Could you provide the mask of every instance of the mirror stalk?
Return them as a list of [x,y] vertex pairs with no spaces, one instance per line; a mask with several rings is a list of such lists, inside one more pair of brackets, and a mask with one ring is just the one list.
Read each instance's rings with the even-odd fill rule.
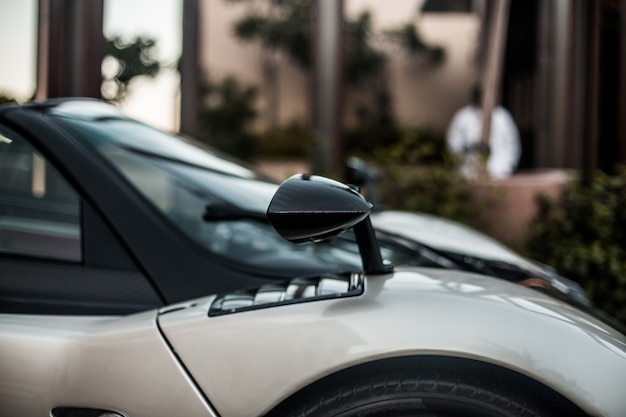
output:
[[381,254],[379,244],[369,217],[366,218],[354,226],[354,232],[359,248],[365,274],[385,274],[393,272],[393,266],[389,263],[384,261]]

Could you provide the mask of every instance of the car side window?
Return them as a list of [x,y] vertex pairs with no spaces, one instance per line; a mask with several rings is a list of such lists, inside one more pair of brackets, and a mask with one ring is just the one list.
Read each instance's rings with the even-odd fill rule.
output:
[[7,253],[78,262],[82,260],[80,200],[77,194],[56,169],[29,143],[15,132],[0,125],[0,253]]

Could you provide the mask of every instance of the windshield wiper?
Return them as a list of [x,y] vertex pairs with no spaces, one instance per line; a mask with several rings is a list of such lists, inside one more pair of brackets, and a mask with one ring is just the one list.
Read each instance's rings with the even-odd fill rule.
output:
[[264,223],[268,223],[269,221],[265,213],[261,212],[243,209],[232,205],[211,203],[211,204],[206,205],[203,216],[203,220],[207,222],[218,221],[252,220]]

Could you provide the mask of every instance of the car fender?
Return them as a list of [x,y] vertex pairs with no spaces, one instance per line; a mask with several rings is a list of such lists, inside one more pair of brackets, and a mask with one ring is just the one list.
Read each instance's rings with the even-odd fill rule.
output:
[[213,297],[198,300],[163,313],[158,319],[161,329],[182,362],[219,414],[231,417],[263,415],[282,401],[313,382],[346,368],[382,359],[411,356],[437,356],[472,359],[499,366],[522,374],[560,393],[590,415],[623,417],[625,406],[623,388],[626,384],[626,338],[622,334],[562,302],[533,290],[484,276],[450,271],[416,269],[365,278],[365,291],[361,296],[277,306],[213,317],[207,316]]

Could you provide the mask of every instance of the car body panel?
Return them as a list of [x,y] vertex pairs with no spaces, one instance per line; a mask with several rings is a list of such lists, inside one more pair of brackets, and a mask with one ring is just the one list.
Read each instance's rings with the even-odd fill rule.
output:
[[297,304],[213,317],[206,316],[213,298],[202,299],[158,318],[165,336],[220,415],[232,417],[262,415],[297,390],[329,374],[351,366],[379,359],[415,355],[436,355],[474,359],[498,365],[521,373],[563,394],[591,415],[623,416],[625,403],[622,390],[626,383],[626,338],[611,328],[561,302],[517,285],[484,276],[447,271],[418,269],[399,271],[392,275],[367,277],[365,294],[359,297]]
[[128,416],[155,416],[169,417],[179,415],[205,417],[214,415],[201,394],[190,380],[161,336],[156,325],[156,310],[123,317],[80,317],[21,315],[0,315],[0,416],[15,417],[48,416],[54,407],[75,407],[94,408],[118,412]]
[[479,257],[483,259],[507,262],[530,270],[537,269],[537,266],[491,238],[477,231],[457,222],[424,213],[396,211],[390,210],[374,213],[371,217],[372,223],[376,229],[390,234],[413,240],[433,248],[440,250]]

